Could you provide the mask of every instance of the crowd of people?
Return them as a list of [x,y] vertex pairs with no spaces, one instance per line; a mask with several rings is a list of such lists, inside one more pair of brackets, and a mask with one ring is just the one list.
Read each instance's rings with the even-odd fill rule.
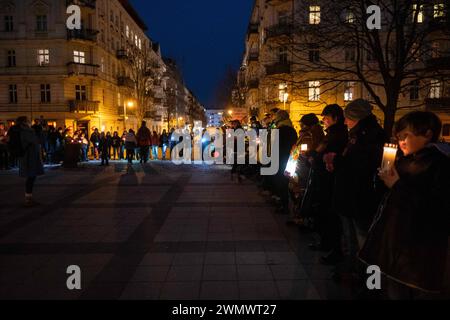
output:
[[[304,115],[300,120],[300,132],[296,131],[287,111],[272,109],[261,122],[252,116],[249,127],[256,130],[266,129],[270,132],[277,128],[279,135],[279,171],[273,176],[258,176],[259,170],[249,170],[258,180],[261,193],[277,206],[278,213],[287,215],[288,224],[297,226],[301,232],[313,232],[317,241],[308,245],[311,250],[325,252],[319,262],[334,267],[334,280],[346,280],[366,288],[366,267],[374,265],[381,269],[386,296],[393,299],[433,297],[441,295],[443,291],[450,232],[450,147],[440,140],[442,125],[440,120],[434,113],[422,111],[408,113],[396,122],[392,138],[380,125],[369,102],[361,98],[350,103],[344,108],[335,104],[326,106],[321,115],[322,121],[314,114]],[[26,117],[20,117],[11,129],[0,125],[0,167],[6,169],[18,165],[20,175],[26,179],[25,204],[31,206],[35,204],[32,195],[35,179],[44,173],[43,162],[54,163],[61,161],[67,144],[81,144],[80,160],[87,162],[89,153],[92,159],[101,160],[101,165],[108,165],[110,159],[147,162],[151,159],[158,159],[160,149],[162,159],[166,159],[166,152],[175,146],[172,136],[174,129],[160,134],[149,129],[144,120],[136,133],[131,129],[122,133],[105,133],[95,129],[89,138],[81,131],[71,134],[70,130],[56,129],[38,119],[33,126]],[[399,146],[395,163],[387,169],[380,171],[386,142],[395,142]],[[299,148],[301,153],[296,160],[294,174],[285,169]],[[241,179],[245,166],[234,164],[231,173]],[[242,129],[240,121],[232,121],[231,125],[222,129]]]
[[[279,213],[288,214],[287,223],[298,227],[300,232],[313,234],[312,238],[318,240],[308,245],[311,250],[324,253],[319,262],[332,268],[333,278],[337,281],[348,281],[361,290],[361,297],[367,293],[367,267],[373,265],[378,266],[383,276],[383,298],[400,299],[442,297],[450,232],[450,146],[440,140],[442,125],[440,119],[432,112],[418,111],[407,114],[396,123],[392,139],[387,135],[372,112],[373,108],[368,101],[359,98],[343,108],[338,105],[327,105],[321,115],[322,121],[314,114],[304,115],[300,121],[300,130],[298,135],[285,111],[274,109],[266,115],[261,125],[253,122],[253,126],[270,129],[279,129],[280,145],[280,170],[275,176],[259,176],[261,193],[277,206]],[[385,144],[393,139],[399,146],[396,161],[388,170],[380,171]],[[292,152],[305,145],[296,161],[294,174],[285,171]]]

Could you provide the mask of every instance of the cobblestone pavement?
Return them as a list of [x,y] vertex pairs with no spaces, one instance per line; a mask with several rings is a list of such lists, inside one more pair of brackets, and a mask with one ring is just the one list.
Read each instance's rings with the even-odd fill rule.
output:
[[[294,228],[286,226],[284,217],[275,214],[273,208],[260,196],[254,183],[246,180],[241,184],[231,181],[228,166],[176,166],[168,162],[154,162],[144,166],[137,164],[128,169],[125,163],[113,162],[110,167],[100,167],[95,162],[77,169],[52,169],[39,178],[35,190],[35,198],[43,205],[30,209],[22,207],[24,182],[15,172],[0,173],[0,299],[258,299],[347,299],[351,297],[350,289],[339,286],[330,278],[331,269],[318,264],[319,254],[308,250],[307,245],[312,240],[310,235],[302,235]],[[67,290],[67,268],[70,264],[81,267],[82,291]]]

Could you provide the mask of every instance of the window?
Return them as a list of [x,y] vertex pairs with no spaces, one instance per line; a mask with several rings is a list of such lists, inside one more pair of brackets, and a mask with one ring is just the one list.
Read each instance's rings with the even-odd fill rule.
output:
[[75,88],[75,99],[78,101],[83,101],[87,100],[87,94],[86,86],[82,85],[76,85]]
[[121,95],[119,92],[117,95],[117,100],[118,106],[122,106],[121,99]]
[[5,30],[6,32],[10,32],[14,31],[14,27],[13,16],[4,16]]
[[444,4],[435,4],[434,6],[434,10],[433,17],[436,18],[443,18],[445,15],[445,10],[444,12],[445,7]]
[[419,94],[420,84],[419,80],[415,80],[411,82],[409,89],[410,100],[414,101],[419,99]]
[[439,58],[440,56],[440,46],[439,42],[433,42],[432,45],[431,57],[434,58]]
[[424,19],[424,16],[423,5],[417,6],[419,5],[415,4],[413,5],[412,16],[412,21],[415,22],[419,23],[423,23]]
[[441,97],[441,83],[440,81],[435,79],[436,80],[431,80],[430,87],[430,98],[433,99],[437,99]]
[[374,53],[371,51],[367,51],[367,60],[368,62],[372,62],[376,61]]
[[135,35],[135,46],[138,46],[138,37],[139,36]]
[[344,94],[344,101],[348,102],[349,101],[353,101],[354,97],[354,93],[355,83],[351,81],[347,82],[346,83]]
[[347,62],[351,62],[355,61],[355,49],[346,49],[345,52],[345,61]]
[[105,73],[103,72],[105,72],[104,63],[104,57],[101,57],[100,64],[100,68],[101,72]]
[[16,55],[15,50],[8,50],[7,55],[7,66],[10,67],[15,67],[16,65]]
[[139,49],[142,49],[142,41],[143,40],[139,39]]
[[45,15],[37,15],[36,18],[36,31],[41,32],[43,32],[47,31],[47,16]]
[[444,124],[443,127],[442,136],[448,137],[449,135],[450,137],[450,124]]
[[345,15],[345,23],[350,24],[356,23],[355,22],[355,16],[353,12],[354,11],[348,10],[346,10]]
[[320,6],[310,6],[309,9],[309,24],[320,24],[320,17],[321,19],[320,12]]
[[9,85],[9,103],[14,104],[16,104],[18,102],[17,91],[17,85],[15,84],[11,85]]
[[41,66],[48,65],[50,62],[50,58],[49,49],[39,49],[38,52],[38,65]]
[[312,62],[319,62],[320,60],[320,53],[318,47],[314,45],[310,45],[309,56],[309,61]]
[[86,63],[85,58],[85,52],[81,51],[74,51],[74,62],[77,63],[84,64]]
[[51,101],[51,97],[50,84],[41,84],[40,88],[41,92],[41,103],[50,103]]
[[320,81],[309,81],[309,101],[319,101],[320,99]]
[[282,46],[278,48],[278,62],[284,64],[286,64],[288,61],[288,55],[287,48],[286,46]]
[[285,25],[288,24],[289,18],[288,12],[286,11],[279,11],[278,14],[278,23],[281,24]]
[[126,25],[126,37],[129,38],[130,34],[130,29],[128,25]]

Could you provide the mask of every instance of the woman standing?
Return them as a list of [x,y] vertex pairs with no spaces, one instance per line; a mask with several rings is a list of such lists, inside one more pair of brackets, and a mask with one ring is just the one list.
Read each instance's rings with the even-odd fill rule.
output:
[[136,137],[133,130],[131,128],[125,138],[125,146],[128,162],[128,164],[132,164],[132,163],[134,156],[137,143]]
[[113,134],[112,141],[113,155],[113,159],[116,160],[120,160],[120,153],[121,143],[121,139],[119,136],[117,131],[116,130]]
[[14,144],[19,144],[16,147],[20,148],[18,156],[19,160],[19,175],[24,178],[26,178],[25,199],[25,206],[30,207],[40,204],[33,200],[33,188],[37,177],[44,174],[44,170],[41,155],[41,145],[39,144],[39,140],[31,126],[31,124],[27,117],[19,117],[17,120],[17,125],[10,129],[10,142]]

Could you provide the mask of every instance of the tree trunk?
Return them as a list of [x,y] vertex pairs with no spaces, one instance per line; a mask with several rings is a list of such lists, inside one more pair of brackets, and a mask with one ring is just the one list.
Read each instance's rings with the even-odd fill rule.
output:
[[384,115],[385,115],[384,124],[384,129],[386,133],[388,138],[391,138],[393,134],[393,130],[395,123],[395,118],[397,110],[397,97],[393,94],[390,99],[388,99]]

